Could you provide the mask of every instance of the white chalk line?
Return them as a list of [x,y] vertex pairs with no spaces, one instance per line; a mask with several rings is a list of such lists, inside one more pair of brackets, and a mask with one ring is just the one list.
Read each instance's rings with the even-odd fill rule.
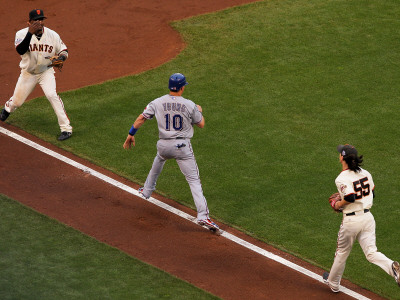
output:
[[[2,127],[0,127],[0,132],[46,154],[85,172],[127,192],[143,199],[136,189],[130,187],[88,167],[40,145],[32,141],[17,134]],[[324,283],[321,274],[317,274],[283,258],[263,249],[229,233],[221,230],[221,236],[259,254],[284,265],[318,281]],[[167,204],[152,197],[145,200],[154,204],[168,211],[196,224],[196,218]],[[340,285],[340,291],[356,299],[365,300],[370,299],[360,294]]]

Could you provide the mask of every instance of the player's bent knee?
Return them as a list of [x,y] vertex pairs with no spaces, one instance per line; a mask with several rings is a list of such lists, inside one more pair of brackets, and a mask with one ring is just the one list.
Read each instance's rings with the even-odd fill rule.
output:
[[372,263],[374,262],[375,258],[375,253],[377,252],[371,252],[365,255],[367,260]]

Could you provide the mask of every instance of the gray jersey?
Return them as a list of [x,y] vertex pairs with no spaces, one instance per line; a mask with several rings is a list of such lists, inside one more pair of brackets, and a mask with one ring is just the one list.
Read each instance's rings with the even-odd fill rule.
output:
[[150,102],[145,109],[142,114],[147,119],[151,119],[155,116],[157,120],[159,132],[159,139],[173,139],[178,137],[187,138],[193,138],[193,125],[201,122],[202,118],[202,114],[198,109],[196,105],[193,101],[186,99],[181,96],[174,96],[167,94]]

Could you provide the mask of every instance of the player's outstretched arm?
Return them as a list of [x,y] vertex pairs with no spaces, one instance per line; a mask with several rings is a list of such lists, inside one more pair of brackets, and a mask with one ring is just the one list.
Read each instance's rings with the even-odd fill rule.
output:
[[128,135],[123,145],[123,148],[126,149],[130,149],[135,146],[135,137],[128,134]]
[[135,138],[134,136],[139,128],[143,125],[146,120],[142,114],[138,116],[138,117],[135,121],[123,145],[123,148],[126,149],[130,149],[135,146]]
[[133,125],[136,129],[138,129],[144,124],[147,119],[141,114],[140,114],[135,121]]

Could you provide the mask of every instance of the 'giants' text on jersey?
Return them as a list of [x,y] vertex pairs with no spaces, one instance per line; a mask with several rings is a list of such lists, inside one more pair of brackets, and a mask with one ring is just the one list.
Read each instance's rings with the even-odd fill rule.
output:
[[45,52],[51,53],[53,50],[53,46],[40,44],[39,45],[35,44],[30,44],[29,47],[29,51],[32,52],[34,51]]

